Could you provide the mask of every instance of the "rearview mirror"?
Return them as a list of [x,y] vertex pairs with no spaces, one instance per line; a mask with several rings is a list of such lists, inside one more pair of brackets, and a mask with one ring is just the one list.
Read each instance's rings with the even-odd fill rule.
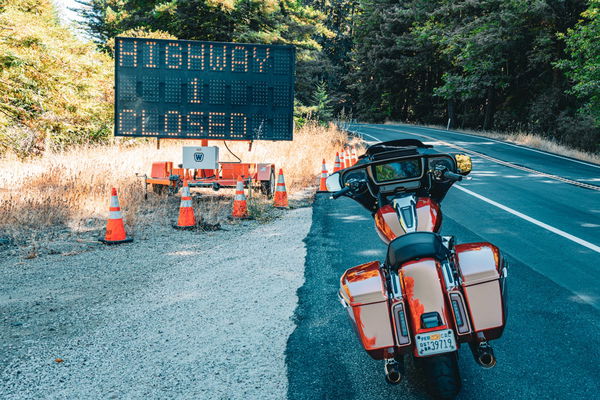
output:
[[336,172],[328,177],[326,180],[326,186],[328,191],[331,192],[336,192],[341,190],[342,188],[340,181],[340,176],[339,172]]
[[454,157],[456,161],[457,165],[457,170],[459,174],[464,175],[468,175],[472,170],[472,161],[470,156],[469,155],[461,154],[455,154]]

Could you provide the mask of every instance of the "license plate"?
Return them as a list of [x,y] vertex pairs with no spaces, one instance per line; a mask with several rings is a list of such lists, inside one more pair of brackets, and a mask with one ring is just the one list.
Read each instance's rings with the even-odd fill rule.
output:
[[457,348],[454,334],[451,329],[426,333],[415,335],[417,351],[420,356],[425,356],[455,351]]

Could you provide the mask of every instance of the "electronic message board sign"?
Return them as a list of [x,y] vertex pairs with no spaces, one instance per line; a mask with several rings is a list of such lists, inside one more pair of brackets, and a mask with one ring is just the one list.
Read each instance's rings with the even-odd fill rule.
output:
[[293,46],[193,41],[117,37],[115,41],[115,136],[197,139],[256,140],[292,140],[293,125],[295,50]]

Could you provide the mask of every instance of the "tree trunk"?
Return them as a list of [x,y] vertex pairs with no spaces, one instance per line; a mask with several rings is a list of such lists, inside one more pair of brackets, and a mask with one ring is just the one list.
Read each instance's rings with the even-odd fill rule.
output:
[[484,122],[483,126],[483,130],[488,130],[492,129],[493,125],[493,118],[495,111],[495,90],[492,86],[487,89],[487,94],[485,114]]
[[456,118],[455,111],[455,107],[454,100],[449,100],[448,103],[448,126],[447,124],[448,129],[454,129],[455,125]]

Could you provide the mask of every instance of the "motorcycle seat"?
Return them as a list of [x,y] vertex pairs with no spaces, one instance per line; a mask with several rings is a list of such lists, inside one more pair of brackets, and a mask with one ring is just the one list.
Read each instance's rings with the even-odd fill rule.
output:
[[386,259],[386,264],[394,268],[398,268],[403,264],[409,261],[424,258],[434,258],[441,261],[449,256],[449,251],[444,245],[441,236],[435,233],[429,232],[415,232],[406,234],[395,239],[389,243]]

